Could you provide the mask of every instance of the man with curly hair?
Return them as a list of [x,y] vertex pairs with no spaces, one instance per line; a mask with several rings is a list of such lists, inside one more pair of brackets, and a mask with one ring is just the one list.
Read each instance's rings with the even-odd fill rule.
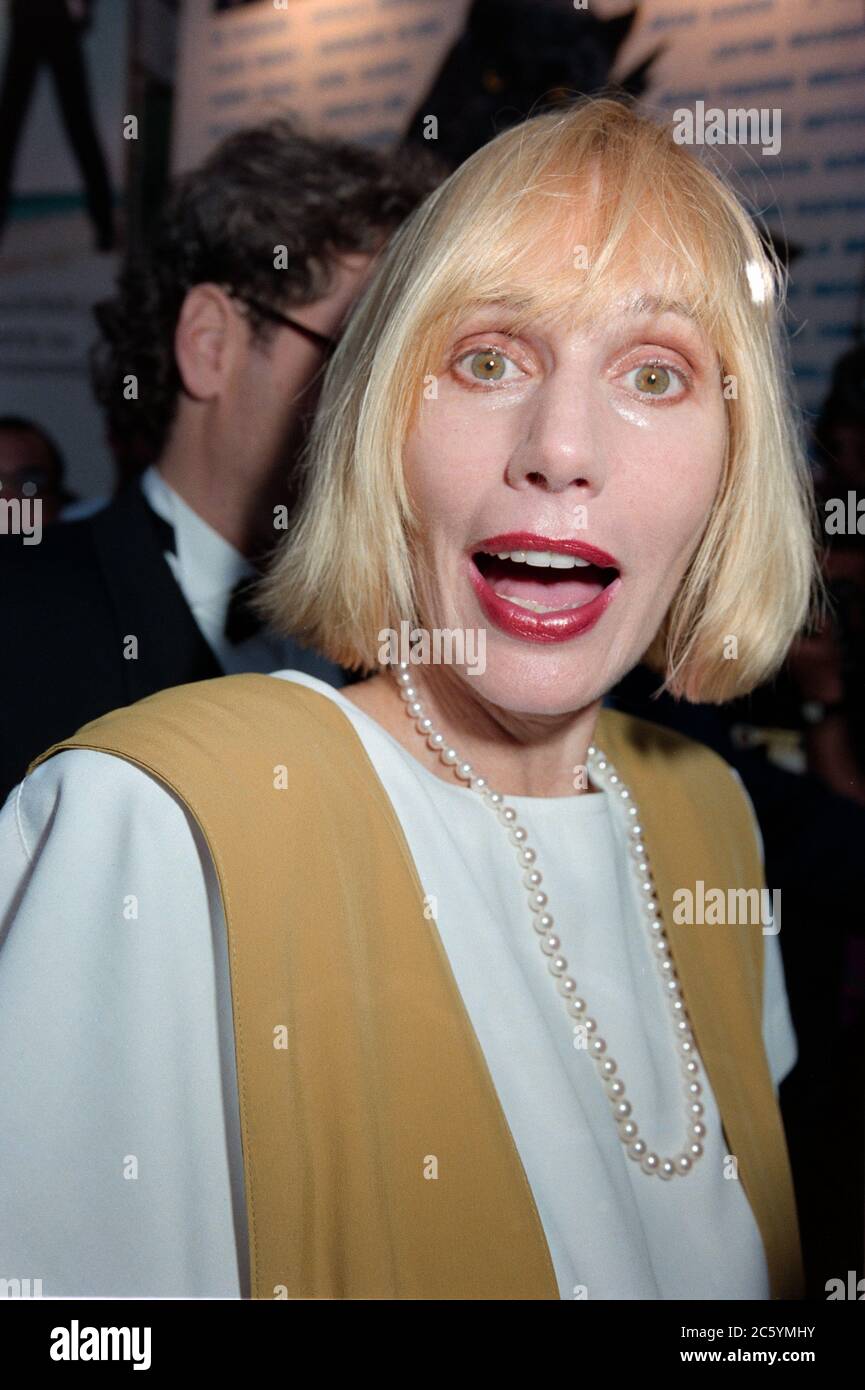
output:
[[444,174],[435,160],[388,156],[336,140],[311,138],[284,117],[231,135],[197,168],[178,178],[152,227],[146,250],[130,255],[120,273],[117,296],[95,309],[102,337],[93,354],[94,384],[124,484],[113,502],[90,517],[47,529],[40,545],[23,546],[17,536],[3,536],[0,550],[6,666],[15,679],[5,684],[0,720],[0,804],[37,753],[101,714],[167,687],[231,672],[297,668],[342,685],[347,673],[264,629],[249,603],[250,586],[289,518],[297,492],[298,461],[330,351],[385,242]]

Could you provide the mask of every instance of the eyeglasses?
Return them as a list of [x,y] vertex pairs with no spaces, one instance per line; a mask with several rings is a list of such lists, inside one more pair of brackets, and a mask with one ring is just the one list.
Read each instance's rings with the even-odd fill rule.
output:
[[337,340],[325,335],[287,315],[254,297],[236,294],[232,296],[244,303],[258,315],[268,320],[290,328],[318,347],[328,356],[336,349]]

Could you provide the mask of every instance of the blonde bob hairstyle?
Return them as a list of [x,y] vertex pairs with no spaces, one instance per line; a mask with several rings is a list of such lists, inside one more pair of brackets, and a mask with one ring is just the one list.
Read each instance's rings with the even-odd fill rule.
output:
[[746,693],[776,672],[818,593],[815,507],[796,409],[790,395],[779,321],[784,275],[730,187],[673,139],[669,130],[616,99],[594,98],[533,117],[483,146],[425,200],[393,237],[331,360],[304,459],[303,498],[261,592],[258,606],[268,621],[350,669],[376,669],[382,630],[431,619],[418,610],[419,523],[409,500],[403,470],[403,448],[458,322],[485,303],[505,303],[511,332],[542,316],[577,324],[600,318],[621,295],[638,289],[647,264],[664,286],[663,299],[693,315],[717,354],[728,419],[726,459],[711,514],[666,617],[643,658],[677,697],[719,703]]

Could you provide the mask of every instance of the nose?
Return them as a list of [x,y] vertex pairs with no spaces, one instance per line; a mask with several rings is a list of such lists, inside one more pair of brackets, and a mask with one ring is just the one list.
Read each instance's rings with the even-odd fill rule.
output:
[[556,494],[571,488],[583,501],[595,496],[603,487],[608,469],[601,432],[602,403],[587,384],[591,377],[587,369],[576,362],[568,362],[555,367],[534,394],[520,435],[507,465],[507,481],[516,488],[535,487]]

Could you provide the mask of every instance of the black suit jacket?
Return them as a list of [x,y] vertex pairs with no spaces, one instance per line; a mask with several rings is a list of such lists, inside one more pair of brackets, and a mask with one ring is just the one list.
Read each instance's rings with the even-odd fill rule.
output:
[[[101,714],[171,686],[218,676],[224,672],[200,631],[164,557],[164,522],[154,514],[136,482],[101,511],[85,519],[46,526],[39,545],[25,546],[20,535],[0,536],[0,806],[35,756]],[[124,645],[130,636],[138,640],[137,660],[124,657]]]

